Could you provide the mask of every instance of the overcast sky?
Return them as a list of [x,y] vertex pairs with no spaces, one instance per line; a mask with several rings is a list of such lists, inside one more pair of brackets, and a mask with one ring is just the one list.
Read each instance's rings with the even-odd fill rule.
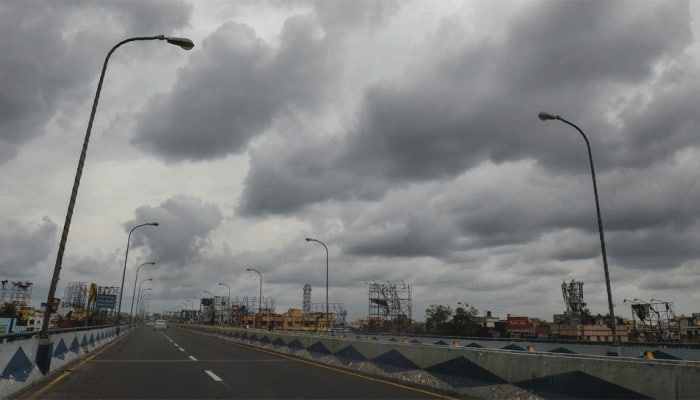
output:
[[560,283],[574,279],[584,281],[584,298],[593,314],[606,314],[608,309],[590,166],[584,140],[574,128],[560,121],[539,121],[540,110],[559,115],[580,127],[590,140],[596,172],[616,315],[632,318],[627,299],[674,301],[676,314],[700,312],[700,3],[680,1],[224,1],[0,1],[0,278],[34,282],[32,305],[46,301],[76,168],[102,64],[111,47],[128,37],[160,35],[190,37],[196,46],[189,52],[161,41],[132,42],[117,49],[109,61],[55,297],[62,297],[69,281],[119,287],[129,231],[136,225],[157,220],[161,226],[137,228],[131,237],[122,310],[129,309],[137,265],[156,262],[141,269],[139,280],[153,278],[150,311],[177,310],[182,302],[211,293],[231,297],[258,296],[258,275],[245,269],[254,267],[263,274],[263,296],[275,297],[277,313],[301,306],[304,283],[312,285],[312,303],[325,303],[326,249],[306,236],[325,242],[329,251],[329,302],[345,304],[350,321],[368,315],[368,282],[412,284],[413,319],[422,320],[429,305],[466,303],[505,318],[508,313],[546,319],[565,310]]

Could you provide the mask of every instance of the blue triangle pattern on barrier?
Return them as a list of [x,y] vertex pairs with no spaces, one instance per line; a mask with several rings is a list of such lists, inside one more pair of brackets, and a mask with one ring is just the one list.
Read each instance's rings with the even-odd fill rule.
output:
[[270,342],[270,338],[269,340],[268,336],[264,336],[260,339],[260,343],[267,344],[271,343]]
[[415,339],[414,339],[410,341],[410,343],[415,344],[421,344],[421,342],[419,340]]
[[85,350],[87,350],[88,346],[88,341],[86,336],[83,336],[81,343],[81,347]]
[[578,353],[563,347],[558,347],[549,351],[551,353],[570,354],[578,354]]
[[477,343],[473,342],[463,347],[472,348],[483,348],[485,347]]
[[277,347],[281,347],[285,346],[285,344],[283,340],[279,337],[272,342],[273,345]]
[[307,349],[311,354],[314,358],[330,355],[332,353],[319,341],[312,345],[307,348]]
[[294,339],[293,341],[288,344],[288,346],[290,349],[299,350],[304,350],[305,348],[305,347],[298,339]]
[[63,339],[61,338],[56,346],[56,348],[51,356],[62,360],[65,360],[65,356],[68,351],[68,348],[65,343]]
[[425,371],[454,387],[460,388],[506,384],[507,381],[487,370],[475,363],[463,357],[460,357],[429,367]]
[[501,349],[505,350],[509,350],[522,351],[526,351],[525,349],[519,346],[514,344],[509,344],[511,345],[506,346]]
[[659,350],[652,352],[652,356],[653,355],[655,359],[674,360],[680,360],[680,358],[674,356]]
[[440,341],[434,343],[435,345],[446,346],[448,345],[448,343],[442,340],[438,340]]
[[374,364],[385,372],[390,373],[420,369],[419,367],[396,350],[391,350],[381,355],[376,357],[371,360]]
[[7,379],[13,378],[17,381],[24,382],[27,378],[33,367],[33,363],[26,355],[23,349],[19,347],[6,366],[2,373],[2,378]]
[[573,371],[568,373],[558,374],[516,383],[514,385],[523,389],[531,392],[542,398],[551,399],[649,399],[649,397],[579,371]]
[[95,338],[93,333],[92,335],[91,333],[90,338],[88,342],[90,346],[94,346],[95,344]]
[[367,360],[360,352],[351,345],[349,345],[334,354],[337,359],[343,364],[347,365],[353,362],[362,362]]
[[77,339],[77,337],[74,337],[69,348],[70,351],[75,353],[79,353],[80,344],[79,343]]

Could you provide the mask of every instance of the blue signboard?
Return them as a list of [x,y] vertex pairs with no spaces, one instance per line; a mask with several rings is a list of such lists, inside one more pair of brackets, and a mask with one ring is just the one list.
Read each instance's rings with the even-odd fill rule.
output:
[[114,309],[116,305],[116,300],[117,296],[112,294],[98,294],[96,298],[95,305],[96,309]]

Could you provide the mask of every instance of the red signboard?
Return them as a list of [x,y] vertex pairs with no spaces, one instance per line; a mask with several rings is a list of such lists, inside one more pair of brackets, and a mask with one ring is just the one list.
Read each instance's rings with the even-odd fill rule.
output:
[[529,317],[508,316],[507,321],[508,331],[513,332],[529,332]]

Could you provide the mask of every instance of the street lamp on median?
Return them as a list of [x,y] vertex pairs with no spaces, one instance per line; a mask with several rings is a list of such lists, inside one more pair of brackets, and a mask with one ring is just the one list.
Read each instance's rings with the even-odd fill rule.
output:
[[147,262],[142,264],[137,267],[132,296],[131,306],[130,310],[129,319],[129,324],[131,328],[133,309],[134,305],[134,301],[138,276],[140,268],[146,265],[155,265],[155,262]]
[[[139,287],[139,298],[137,298],[136,309],[136,315],[138,318],[138,313],[139,301],[145,289],[142,292],[141,288],[142,284],[147,281],[153,281],[152,277],[148,279],[146,279],[140,282]],[[151,288],[148,288],[148,290],[151,290]]]
[[608,266],[602,221],[598,196],[597,186],[593,161],[590,144],[588,139],[582,130],[574,124],[564,119],[558,115],[554,116],[545,112],[540,112],[538,116],[542,121],[553,120],[559,120],[571,126],[577,130],[583,138],[586,144],[588,152],[591,173],[596,207],[598,228],[603,261],[604,273],[610,317],[612,325],[613,344],[618,346],[619,342],[617,334],[616,321],[614,313],[609,274]]
[[133,41],[164,40],[185,50],[193,49],[194,45],[190,39],[160,35],[148,37],[135,37],[123,40],[115,45],[108,53],[104,61],[93,104],[77,168],[61,237],[55,265],[47,297],[47,305],[40,334],[40,342],[37,351],[37,363],[42,373],[46,374],[49,370],[50,364],[50,348],[49,331],[52,308],[56,289],[60,274],[66,244],[81,178],[86,156],[92,127],[109,58],[116,49],[122,45]]
[[[140,298],[140,306],[142,313],[142,320],[145,319],[145,312],[144,312],[146,308],[145,301],[146,299],[150,299],[151,293],[144,293],[148,290],[151,290],[151,288],[145,288],[142,292]],[[138,319],[139,310],[137,308],[137,312],[136,314]]]
[[128,256],[130,242],[130,238],[133,232],[138,228],[145,226],[159,226],[159,222],[150,222],[148,223],[140,224],[131,229],[129,233],[127,242],[123,272],[120,289],[119,296],[119,300],[116,319],[116,331],[118,336],[120,330],[120,323],[121,315],[120,315],[124,282]]
[[227,304],[226,306],[227,312],[227,316],[229,323],[230,326],[232,323],[230,313],[231,315],[230,296],[230,286],[224,283],[219,283],[220,286],[226,286],[228,290]]
[[328,318],[329,316],[329,310],[328,291],[329,287],[328,270],[328,263],[329,257],[327,245],[319,240],[312,238],[306,238],[305,240],[308,242],[312,242],[310,241],[316,242],[320,244],[325,248],[326,254],[326,315],[324,319]]
[[261,326],[262,328],[262,273],[257,270],[253,268],[247,268],[247,271],[251,271],[256,272],[259,276],[259,317]]

